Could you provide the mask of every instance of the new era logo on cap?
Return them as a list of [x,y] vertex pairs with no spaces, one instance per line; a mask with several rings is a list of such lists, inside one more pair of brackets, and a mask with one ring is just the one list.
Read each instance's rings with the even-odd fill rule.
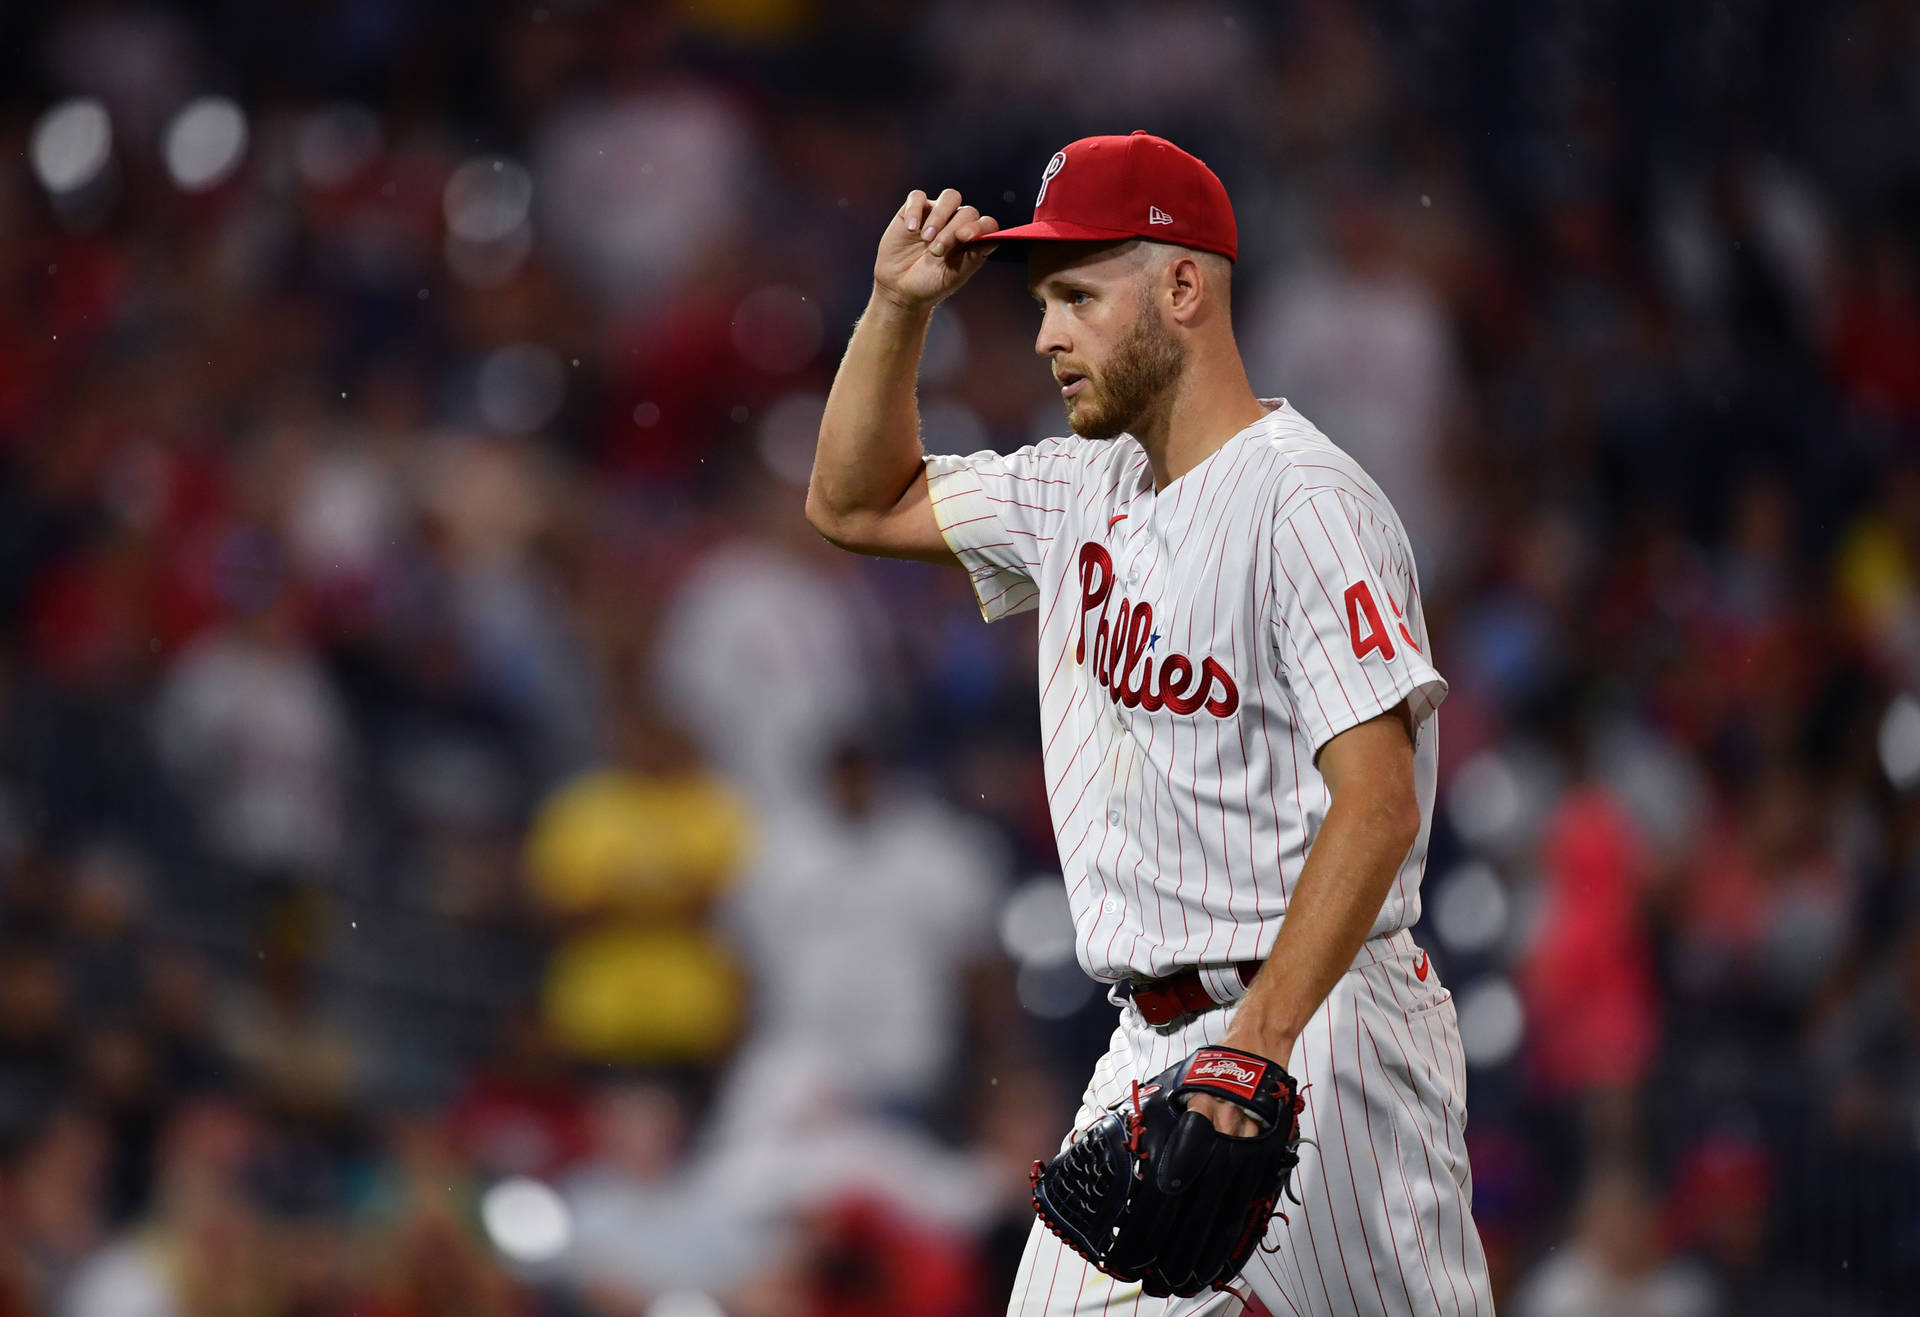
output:
[[1156,206],[1149,206],[1149,225],[1170,225],[1174,222],[1171,216]]

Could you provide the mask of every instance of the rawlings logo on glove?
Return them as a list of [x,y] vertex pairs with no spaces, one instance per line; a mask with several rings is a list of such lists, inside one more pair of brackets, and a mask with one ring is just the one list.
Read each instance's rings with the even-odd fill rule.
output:
[[1237,1054],[1214,1048],[1197,1051],[1188,1063],[1187,1078],[1191,1080],[1206,1080],[1218,1085],[1233,1089],[1239,1096],[1250,1099],[1254,1096],[1260,1078],[1265,1071],[1267,1063],[1263,1061],[1256,1065],[1249,1065],[1235,1059]]
[[[1042,1222],[1088,1262],[1117,1280],[1138,1281],[1150,1296],[1192,1296],[1210,1288],[1223,1291],[1238,1276],[1261,1239],[1299,1161],[1299,1112],[1305,1108],[1295,1083],[1279,1064],[1236,1049],[1208,1046],[1131,1092],[1052,1160],[1034,1165],[1032,1202]],[[1203,1114],[1185,1109],[1187,1096],[1203,1093],[1241,1106],[1260,1123],[1261,1133],[1245,1138],[1220,1134]]]

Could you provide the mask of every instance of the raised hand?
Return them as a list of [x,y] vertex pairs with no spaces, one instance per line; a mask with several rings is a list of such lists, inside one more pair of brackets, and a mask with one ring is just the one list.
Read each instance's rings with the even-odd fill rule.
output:
[[999,224],[970,205],[962,205],[959,192],[949,188],[931,200],[918,188],[909,194],[890,222],[879,243],[874,272],[876,290],[904,305],[929,309],[964,284],[985,262],[991,244],[964,248],[961,244],[997,231]]

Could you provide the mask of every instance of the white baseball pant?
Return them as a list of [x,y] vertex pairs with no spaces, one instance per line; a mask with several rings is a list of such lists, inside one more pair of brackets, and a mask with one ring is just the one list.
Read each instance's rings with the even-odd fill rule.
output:
[[[1304,1092],[1302,1159],[1291,1183],[1302,1204],[1286,1201],[1239,1280],[1277,1317],[1467,1317],[1494,1317],[1486,1260],[1471,1215],[1472,1182],[1464,1140],[1464,1062],[1453,1001],[1410,934],[1403,931],[1370,940],[1304,1030],[1287,1065]],[[1160,1300],[1098,1272],[1036,1221],[1007,1307],[1009,1317],[1228,1317],[1242,1306],[1231,1293]],[[1129,1002],[1084,1095],[1074,1129],[1086,1129],[1125,1093],[1195,1050],[1222,1040],[1236,1006],[1231,1004],[1159,1027],[1147,1024]]]

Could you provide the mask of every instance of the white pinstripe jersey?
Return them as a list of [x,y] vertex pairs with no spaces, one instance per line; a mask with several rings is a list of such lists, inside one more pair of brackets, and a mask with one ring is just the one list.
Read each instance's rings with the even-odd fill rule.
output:
[[1412,558],[1403,526],[1372,478],[1295,410],[1278,399],[1267,415],[1157,493],[1145,454],[1135,440],[1050,439],[1012,453],[926,458],[934,514],[949,545],[969,572],[987,621],[1036,608],[1040,614],[1039,687],[1046,784],[1084,970],[1105,981],[1263,957],[1269,950],[1331,798],[1314,760],[1331,737],[1407,699],[1416,725],[1415,772],[1423,825],[1372,929],[1375,936],[1415,923],[1437,779],[1433,714],[1448,688],[1432,664]]

